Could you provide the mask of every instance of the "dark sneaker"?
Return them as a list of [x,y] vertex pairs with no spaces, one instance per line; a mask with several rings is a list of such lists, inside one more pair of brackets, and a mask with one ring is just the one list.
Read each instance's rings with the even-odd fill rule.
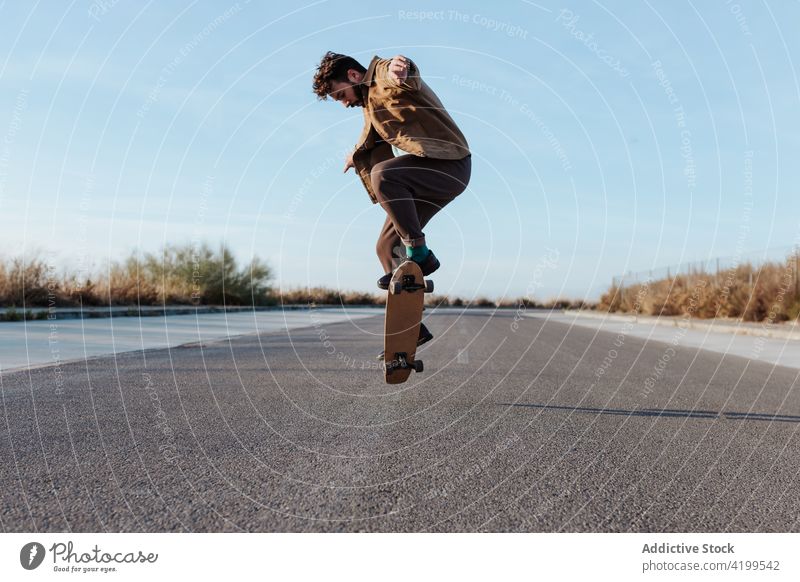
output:
[[[423,276],[427,276],[435,271],[440,267],[440,263],[432,251],[429,252],[425,259],[418,263],[420,266]],[[390,272],[378,279],[377,284],[378,288],[384,290],[388,290],[393,273]]]
[[433,335],[427,328],[424,323],[421,323],[418,338],[417,345],[418,347],[428,342],[433,339]]
[[[423,323],[421,323],[417,343],[417,348],[433,339],[433,335]],[[381,351],[379,355],[375,358],[379,360],[384,360],[384,351]]]
[[423,260],[418,262],[422,272],[423,276],[427,276],[434,272],[440,267],[440,263],[432,251],[429,251],[427,257]]
[[378,279],[377,284],[378,288],[384,290],[388,290],[390,281],[392,277],[392,273],[390,272]]

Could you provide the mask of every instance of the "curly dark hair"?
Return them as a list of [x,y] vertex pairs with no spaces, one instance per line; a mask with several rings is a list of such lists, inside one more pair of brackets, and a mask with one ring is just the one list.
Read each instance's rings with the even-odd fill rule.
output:
[[328,51],[323,57],[315,73],[313,83],[313,91],[320,100],[325,100],[332,90],[331,83],[333,81],[347,82],[347,71],[353,69],[358,71],[363,74],[367,71],[360,63],[353,58],[348,56]]

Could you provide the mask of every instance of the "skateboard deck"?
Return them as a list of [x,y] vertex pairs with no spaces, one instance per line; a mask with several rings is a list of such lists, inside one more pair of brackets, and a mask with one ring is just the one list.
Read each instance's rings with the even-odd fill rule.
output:
[[412,371],[421,372],[423,368],[422,361],[415,359],[417,343],[424,304],[424,293],[433,291],[433,282],[424,280],[420,266],[412,260],[406,260],[396,269],[389,285],[385,316],[384,341],[384,371],[386,384],[397,384],[405,382]]

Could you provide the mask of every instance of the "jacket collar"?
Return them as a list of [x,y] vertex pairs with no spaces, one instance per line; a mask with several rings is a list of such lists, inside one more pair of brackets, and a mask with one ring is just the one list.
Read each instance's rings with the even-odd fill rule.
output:
[[363,81],[364,85],[367,86],[371,85],[373,78],[376,66],[380,59],[378,56],[374,56],[371,61],[364,76]]
[[380,61],[380,57],[374,55],[365,73],[359,88],[360,88],[363,101],[365,108],[368,102],[368,98],[369,88],[372,84],[377,63]]

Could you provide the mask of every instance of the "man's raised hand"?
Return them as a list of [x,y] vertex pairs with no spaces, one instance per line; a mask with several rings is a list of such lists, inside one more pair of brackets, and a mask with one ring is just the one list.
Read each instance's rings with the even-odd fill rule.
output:
[[405,82],[408,72],[409,60],[405,57],[401,55],[393,57],[389,65],[389,75],[392,79],[394,81],[399,84]]
[[353,153],[350,153],[346,159],[344,168],[343,173],[346,173],[349,169],[354,167],[353,158]]

